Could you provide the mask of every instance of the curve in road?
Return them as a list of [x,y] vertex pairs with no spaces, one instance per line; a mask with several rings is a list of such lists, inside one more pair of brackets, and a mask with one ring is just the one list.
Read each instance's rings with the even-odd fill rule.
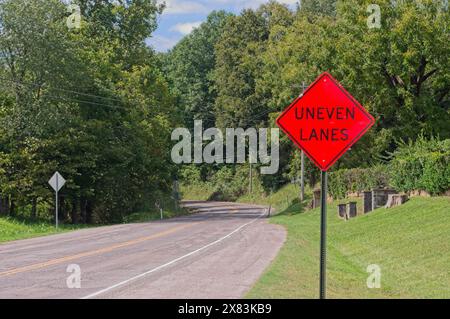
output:
[[[282,227],[266,223],[267,208],[262,206],[217,202],[191,202],[184,202],[184,206],[195,213],[187,216],[156,222],[113,226],[82,230],[68,233],[13,242],[0,245],[0,298],[74,299],[79,298],[178,298],[183,299],[242,298],[275,257],[286,238],[286,232]],[[68,272],[74,265],[81,270],[81,288],[70,288],[74,273]]]

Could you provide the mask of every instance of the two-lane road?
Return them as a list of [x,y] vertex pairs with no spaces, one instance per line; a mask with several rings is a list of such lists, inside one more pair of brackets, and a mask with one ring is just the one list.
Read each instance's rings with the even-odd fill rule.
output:
[[[267,223],[265,207],[230,203],[206,202],[186,202],[185,206],[196,210],[195,214],[165,221],[137,224],[122,225],[83,230],[51,236],[0,244],[0,298],[171,298],[242,298],[274,258],[285,240],[286,234],[283,228]],[[70,264],[81,269],[81,288],[68,288],[67,279],[74,274],[67,271]]]

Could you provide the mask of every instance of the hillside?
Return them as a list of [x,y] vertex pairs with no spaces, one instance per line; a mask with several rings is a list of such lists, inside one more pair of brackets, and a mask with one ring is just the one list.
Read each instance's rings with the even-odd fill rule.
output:
[[[370,214],[345,222],[337,218],[336,202],[328,207],[328,298],[450,298],[450,197],[438,197],[436,198],[414,198],[403,206],[388,210],[380,209]],[[288,231],[288,240],[276,259],[260,280],[248,294],[248,298],[318,298],[319,246],[319,228],[320,214],[319,210],[304,212],[297,206],[296,213],[284,212],[272,218],[272,222],[286,227]],[[367,267],[373,264],[380,265],[382,273],[381,289],[368,289],[366,282],[369,275],[366,271]]]

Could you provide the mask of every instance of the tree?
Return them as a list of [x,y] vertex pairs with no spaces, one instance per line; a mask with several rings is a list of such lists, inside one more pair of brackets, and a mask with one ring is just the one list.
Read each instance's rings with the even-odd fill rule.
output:
[[267,91],[257,91],[257,84],[263,65],[262,56],[266,49],[267,42],[272,30],[276,30],[280,26],[286,26],[290,24],[293,18],[288,8],[275,2],[271,2],[260,7],[257,11],[249,10],[244,10],[241,15],[228,19],[221,38],[216,47],[217,62],[214,74],[214,88],[218,94],[215,107],[218,126],[223,128],[228,127],[241,127],[245,128],[267,120],[270,110],[267,104]]
[[[58,1],[50,1],[34,0],[30,1],[16,0],[3,2],[0,6],[0,23],[2,27],[0,33],[0,83],[6,103],[3,103],[3,113],[0,119],[3,128],[1,137],[4,155],[9,163],[5,171],[10,185],[3,185],[1,192],[4,202],[9,202],[9,207],[17,207],[16,202],[25,203],[30,199],[34,204],[38,196],[43,194],[42,188],[36,185],[43,185],[42,175],[51,171],[53,163],[45,159],[37,150],[48,145],[50,137],[74,120],[72,115],[75,105],[72,103],[65,103],[53,92],[65,89],[69,82],[75,82],[77,60],[73,53],[73,47],[63,26],[65,7]],[[61,57],[65,58],[65,63],[61,63]]]
[[300,9],[305,12],[310,13],[314,15],[322,15],[335,16],[336,14],[336,5],[337,1],[335,0],[301,0],[300,3]]
[[299,13],[292,26],[285,29],[280,38],[270,41],[264,57],[264,81],[261,85],[272,92],[271,105],[281,111],[300,93],[299,83],[303,80],[310,84],[322,71],[330,71],[377,119],[377,127],[369,132],[337,165],[346,167],[369,165],[380,160],[380,155],[393,150],[396,139],[414,138],[422,132],[428,136],[440,135],[444,138],[448,137],[449,129],[448,95],[448,59],[445,52],[449,51],[448,36],[448,11],[439,10],[439,2],[428,1],[425,6],[421,7],[409,2],[401,2],[394,8],[388,0],[381,3],[383,25],[381,29],[369,29],[367,22],[369,15],[367,11],[370,1],[337,1],[337,17],[318,15],[311,19],[311,13]]
[[120,1],[78,1],[83,15],[81,29],[72,31],[66,27],[66,8],[60,1],[34,0],[8,0],[0,5],[1,44],[0,85],[0,170],[3,174],[0,180],[1,209],[15,207],[23,214],[39,212],[47,217],[46,210],[54,201],[46,181],[58,169],[68,180],[61,194],[63,204],[61,218],[85,222],[120,222],[124,216],[143,206],[157,192],[169,192],[174,168],[170,163],[170,128],[176,126],[174,102],[159,66],[161,61],[144,42],[156,28],[156,17],[163,9],[152,0]]
[[227,19],[233,15],[222,11],[213,12],[208,16],[207,21],[202,24],[190,34],[184,38],[170,51],[165,60],[166,64],[165,67],[174,94],[179,97],[178,105],[185,117],[185,121],[188,126],[193,126],[193,120],[203,120],[205,128],[211,127],[215,124],[214,106],[217,94],[212,88],[213,84],[212,80],[213,72],[216,62],[215,46],[221,34]]
[[447,124],[450,120],[449,105],[449,61],[447,57],[450,47],[448,39],[449,17],[448,10],[443,10],[444,1],[399,2],[394,6],[387,0],[380,3],[382,24],[380,29],[368,29],[367,22],[369,1],[343,1],[338,7],[337,31],[341,36],[335,39],[336,53],[334,61],[336,73],[378,118],[378,129],[391,132],[392,137],[398,139],[415,138],[423,132],[426,136],[439,135],[447,139],[450,135],[450,129]]

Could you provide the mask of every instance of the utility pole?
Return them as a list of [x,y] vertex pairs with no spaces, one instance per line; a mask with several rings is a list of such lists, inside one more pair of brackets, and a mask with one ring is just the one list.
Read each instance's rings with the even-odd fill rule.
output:
[[305,155],[303,151],[301,151],[301,180],[300,182],[301,186],[301,190],[300,199],[302,203],[305,199]]
[[[300,189],[301,187],[300,198],[301,202],[303,202],[305,199],[305,155],[303,149],[301,152],[301,172]],[[304,81],[302,84],[302,93],[301,97],[304,94],[307,88],[307,87]]]
[[173,196],[175,203],[175,208],[178,212],[179,206],[179,202],[181,198],[180,197],[179,187],[179,183],[177,179],[176,178],[173,184]]
[[249,165],[250,163],[249,170],[249,194],[251,195],[253,191],[253,172],[251,159],[250,158]]

